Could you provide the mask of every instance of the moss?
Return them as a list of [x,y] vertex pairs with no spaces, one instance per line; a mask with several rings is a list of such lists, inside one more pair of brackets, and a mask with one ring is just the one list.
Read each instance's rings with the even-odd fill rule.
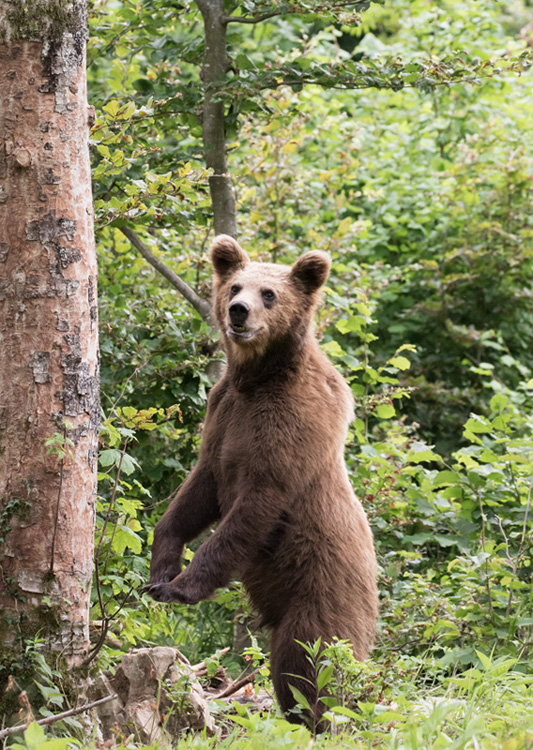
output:
[[3,19],[0,15],[0,43],[15,42],[24,39],[30,41],[41,42],[49,46],[55,46],[61,43],[65,34],[70,33],[78,46],[86,41],[88,35],[87,28],[87,4],[81,0],[17,0],[13,0]]
[[[84,62],[84,50],[88,35],[88,23],[87,4],[84,0],[13,0],[4,16],[0,15],[0,43],[11,47],[19,41],[25,40],[42,44],[43,77],[45,81],[39,88],[39,92],[55,94],[59,84],[58,72],[66,68],[81,67]],[[68,48],[68,54],[60,54],[64,49],[65,44]]]

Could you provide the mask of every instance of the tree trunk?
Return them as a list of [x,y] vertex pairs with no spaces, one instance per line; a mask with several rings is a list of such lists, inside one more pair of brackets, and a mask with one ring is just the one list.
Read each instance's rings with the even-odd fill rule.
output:
[[84,0],[42,0],[33,4],[23,0],[0,0],[0,655],[0,677],[6,675],[25,637],[39,635],[71,665],[79,664],[87,650],[89,601],[92,572],[99,407],[98,331],[96,297],[96,267],[88,143],[88,109],[86,96],[85,49],[87,34],[87,10]]
[[202,78],[204,86],[203,131],[204,156],[207,168],[213,169],[213,173],[209,180],[214,219],[214,227],[215,235],[226,234],[237,237],[235,196],[227,166],[224,103],[216,100],[216,84],[223,80],[230,66],[229,59],[227,55],[226,26],[224,19],[224,0],[196,0],[204,21],[204,59],[202,71]]

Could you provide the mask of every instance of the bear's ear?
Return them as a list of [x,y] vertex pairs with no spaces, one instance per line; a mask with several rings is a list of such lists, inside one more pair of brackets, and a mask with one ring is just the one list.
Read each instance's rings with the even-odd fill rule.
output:
[[216,274],[222,278],[236,271],[245,267],[249,260],[247,255],[234,238],[228,235],[222,234],[216,237],[210,248],[210,255],[214,268]]
[[302,255],[292,266],[290,276],[302,285],[307,293],[311,293],[319,289],[326,281],[329,275],[331,264],[330,257],[325,253],[321,251],[312,251]]

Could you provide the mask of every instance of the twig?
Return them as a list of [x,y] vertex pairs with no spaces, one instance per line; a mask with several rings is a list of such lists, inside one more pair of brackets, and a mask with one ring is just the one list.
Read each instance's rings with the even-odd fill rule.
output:
[[[501,519],[497,516],[500,529],[505,540],[506,546],[506,556],[510,562],[513,575],[516,575],[524,547],[526,536],[528,515],[531,503],[531,498],[533,486],[533,482],[529,486],[528,495],[519,547],[514,560],[510,557],[509,548],[510,550],[508,539],[503,528]],[[508,617],[510,613],[513,597],[513,589],[511,589],[509,595],[506,610],[506,617]]]
[[[111,701],[117,698],[117,694],[115,693],[77,708],[70,709],[59,714],[53,715],[37,721],[37,724],[42,726],[49,725],[64,719],[84,712],[93,708]],[[27,728],[27,724],[23,724],[7,728],[0,731],[0,740],[8,736],[16,733]]]
[[106,638],[109,626],[109,619],[105,613],[105,606],[102,599],[99,576],[96,568],[96,583],[97,593],[102,614],[102,626],[99,638],[94,646],[89,653],[86,659],[83,661],[82,666],[85,667],[89,665],[96,657],[102,648]]
[[259,671],[261,667],[258,667],[245,677],[232,683],[225,688],[220,692],[212,696],[216,699],[218,699],[230,696],[246,685],[252,682],[255,676]]
[[114,484],[106,515],[102,529],[98,545],[97,546],[95,554],[95,564],[98,563],[101,549],[104,539],[105,533],[115,501],[116,494],[121,471],[122,464],[127,447],[129,438],[126,438],[120,457]]
[[171,493],[164,498],[158,501],[156,501],[150,505],[143,507],[143,511],[151,510],[165,503],[174,497],[177,493],[183,483],[182,481]]
[[533,482],[531,482],[529,486],[528,495],[526,506],[522,531],[519,548],[517,555],[516,564],[516,568],[518,565],[519,559],[522,553],[525,542],[526,536],[527,524],[529,512],[531,506],[531,502],[533,486]]
[[[492,595],[490,585],[490,580],[488,562],[487,557],[484,562],[485,574],[485,582],[488,599],[489,611],[491,622],[494,623],[494,617]],[[481,539],[483,552],[486,554],[485,537],[485,528],[486,518],[481,497],[479,493],[477,493],[482,522]]]
[[127,227],[121,227],[120,231],[129,239],[131,243],[150,264],[170,282],[195,309],[199,314],[209,325],[213,324],[211,305],[208,301],[202,298],[184,281],[173,271],[151,252],[149,248],[134,231]]
[[496,514],[496,518],[498,522],[499,527],[505,542],[505,555],[513,570],[513,575],[516,571],[515,565],[510,553],[510,547],[508,538],[503,528],[502,518]]
[[[128,444],[128,438],[126,438],[120,457],[114,484],[106,515],[99,540],[94,557],[95,579],[98,600],[102,618],[102,629],[98,641],[89,653],[82,666],[86,666],[94,660],[104,644],[108,629],[110,619],[106,612],[101,590],[99,569],[100,559],[100,554],[106,530],[114,504],[123,460]],[[129,595],[129,591],[126,598],[126,600]]]
[[128,384],[132,378],[137,376],[139,372],[149,361],[147,358],[143,363],[137,366],[124,383],[123,389],[118,397],[115,402],[112,402],[111,410],[115,410],[124,395],[126,388]]

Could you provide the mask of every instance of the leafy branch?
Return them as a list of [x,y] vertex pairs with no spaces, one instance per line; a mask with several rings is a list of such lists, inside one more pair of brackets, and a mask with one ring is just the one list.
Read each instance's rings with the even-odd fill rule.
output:
[[[350,0],[328,4],[311,0],[304,3],[286,3],[282,2],[266,3],[246,3],[241,11],[250,15],[223,15],[221,21],[225,24],[233,22],[247,24],[256,24],[277,16],[285,17],[291,15],[301,15],[308,16],[312,15],[316,18],[325,19],[335,19],[338,14],[351,10],[353,12],[361,12],[370,6],[372,0]],[[374,0],[375,4],[382,4],[382,0]]]
[[398,90],[411,87],[425,92],[439,86],[448,86],[458,83],[479,84],[482,80],[513,72],[521,75],[533,65],[533,55],[529,50],[518,56],[493,60],[470,59],[462,53],[436,60],[430,58],[405,62],[401,57],[375,60],[331,62],[316,62],[304,56],[278,67],[270,66],[261,69],[250,63],[244,70],[242,64],[238,76],[217,84],[219,91],[218,96],[231,102],[235,106],[235,98],[243,101],[257,97],[259,92],[286,86],[298,89],[306,85],[318,85],[326,89],[356,90],[370,88]]

